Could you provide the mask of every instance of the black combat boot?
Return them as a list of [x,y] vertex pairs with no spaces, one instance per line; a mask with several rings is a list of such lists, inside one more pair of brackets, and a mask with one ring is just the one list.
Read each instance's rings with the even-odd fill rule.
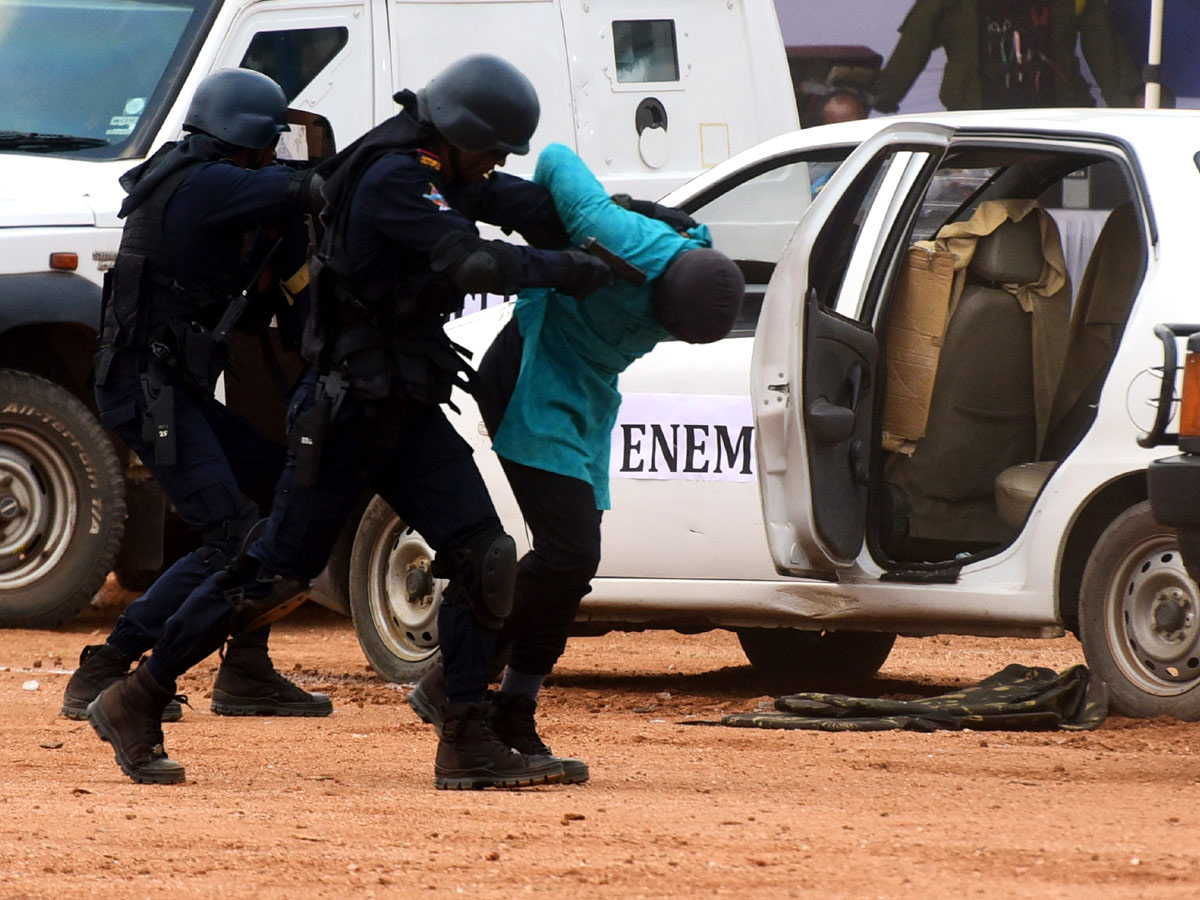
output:
[[495,736],[488,723],[489,703],[446,704],[441,739],[438,746],[435,764],[435,785],[437,789],[465,790],[491,787],[512,788],[560,782],[563,776],[563,768],[557,760],[545,757],[535,758],[528,757],[508,747]]
[[211,709],[216,714],[234,716],[266,716],[270,715],[318,717],[332,714],[332,704],[329,695],[306,692],[276,671],[268,654],[266,638],[250,635],[239,635],[228,642],[222,653],[222,661],[212,690]]
[[569,784],[586,782],[590,778],[589,766],[580,759],[556,757],[537,733],[535,720],[536,700],[527,694],[496,691],[488,694],[491,703],[490,724],[497,737],[508,746],[532,758],[548,758],[561,763],[564,773],[562,783]]
[[[87,707],[100,693],[127,673],[134,660],[112,645],[107,644],[84,646],[80,658],[79,666],[69,680],[65,690],[61,711],[64,716],[76,720],[88,719]],[[167,704],[161,721],[168,722],[178,721],[182,716],[182,706],[173,699]]]
[[447,699],[445,690],[444,669],[440,660],[424,675],[408,695],[407,700],[410,706],[423,721],[433,726],[439,737],[441,737]]
[[89,722],[102,740],[111,743],[117,762],[123,772],[136,782],[166,784],[181,783],[186,779],[184,766],[170,759],[163,746],[162,713],[174,696],[155,681],[146,665],[140,665],[134,672],[121,678],[103,691],[87,708]]

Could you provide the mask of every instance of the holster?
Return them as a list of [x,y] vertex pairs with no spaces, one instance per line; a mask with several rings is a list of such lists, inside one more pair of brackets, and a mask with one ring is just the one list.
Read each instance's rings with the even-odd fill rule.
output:
[[174,344],[177,350],[176,361],[179,368],[179,374],[186,383],[209,393],[215,389],[216,384],[228,361],[228,344],[215,339],[212,331],[197,323],[174,319],[169,325]]
[[175,406],[174,389],[167,381],[161,365],[153,362],[148,371],[140,376],[141,385],[145,402],[142,425],[142,437],[153,444],[156,465],[166,467],[173,466],[176,462]]
[[296,458],[294,477],[300,487],[311,488],[316,484],[325,442],[331,421],[336,415],[345,396],[348,385],[341,373],[336,370],[319,378],[313,405],[296,417],[289,435],[290,447]]

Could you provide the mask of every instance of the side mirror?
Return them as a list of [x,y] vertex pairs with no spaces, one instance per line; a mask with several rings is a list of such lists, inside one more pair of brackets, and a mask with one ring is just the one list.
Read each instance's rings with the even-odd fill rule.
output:
[[287,112],[287,121],[292,131],[281,134],[277,152],[279,158],[284,160],[305,161],[315,165],[333,156],[336,150],[332,125],[326,117],[315,113],[289,108]]

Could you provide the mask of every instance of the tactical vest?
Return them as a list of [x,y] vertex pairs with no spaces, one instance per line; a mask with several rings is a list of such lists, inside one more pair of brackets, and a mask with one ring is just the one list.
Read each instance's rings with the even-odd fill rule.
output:
[[346,167],[349,178],[332,208],[322,242],[309,267],[315,296],[302,343],[302,355],[325,372],[338,368],[356,395],[365,400],[380,400],[389,396],[404,396],[422,403],[448,403],[453,386],[468,387],[464,378],[471,370],[461,354],[466,352],[448,339],[442,327],[449,313],[461,308],[463,295],[447,278],[428,270],[391,284],[358,277],[351,269],[343,243],[350,207],[362,176],[377,160],[390,153],[419,149],[421,136],[418,122],[403,113],[381,127],[378,135],[369,134],[348,149],[338,168]]
[[96,384],[103,387],[117,352],[152,350],[186,382],[211,391],[224,360],[203,358],[212,354],[203,342],[207,329],[197,322],[214,318],[233,292],[233,272],[213,273],[215,283],[200,289],[183,289],[170,274],[163,225],[165,208],[178,188],[203,160],[181,168],[164,179],[126,220],[115,265],[105,277],[102,305],[101,337],[96,370]]

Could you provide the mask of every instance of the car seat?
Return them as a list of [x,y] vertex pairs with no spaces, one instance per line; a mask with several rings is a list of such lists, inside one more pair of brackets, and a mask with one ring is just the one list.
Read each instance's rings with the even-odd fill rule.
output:
[[963,290],[947,325],[932,394],[925,434],[910,455],[893,454],[885,466],[885,480],[902,493],[909,509],[908,534],[910,546],[904,555],[922,558],[922,547],[930,542],[954,544],[949,552],[1008,541],[1015,532],[997,516],[994,494],[995,478],[1007,468],[1037,458],[1038,430],[1034,377],[1033,313],[1027,312],[1012,291],[1040,282],[1046,264],[1040,218],[1045,212],[1037,208],[1018,221],[1007,220],[992,232],[979,238],[967,270]]
[[1054,397],[1046,440],[1038,461],[1000,471],[995,483],[995,501],[998,515],[1008,527],[1019,530],[1058,461],[1070,453],[1086,433],[1094,418],[1103,384],[1113,360],[1130,309],[1142,279],[1146,264],[1146,246],[1140,234],[1137,212],[1131,201],[1114,209],[1102,228],[1085,270],[1073,310],[1063,372]]

